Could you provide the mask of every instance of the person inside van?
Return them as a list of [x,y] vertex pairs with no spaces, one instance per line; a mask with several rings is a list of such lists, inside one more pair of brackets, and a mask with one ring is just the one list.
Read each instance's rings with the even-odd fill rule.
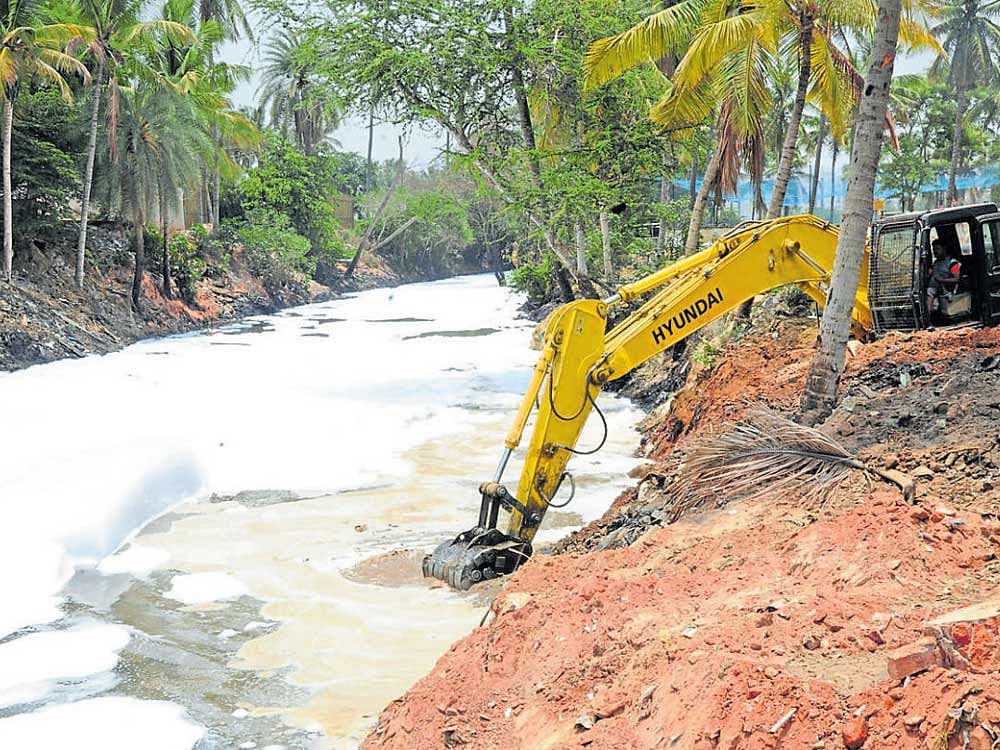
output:
[[927,286],[927,304],[928,314],[938,310],[937,300],[946,292],[945,284],[959,281],[961,274],[961,263],[957,260],[950,257],[943,241],[937,239],[932,243],[933,261],[929,275]]

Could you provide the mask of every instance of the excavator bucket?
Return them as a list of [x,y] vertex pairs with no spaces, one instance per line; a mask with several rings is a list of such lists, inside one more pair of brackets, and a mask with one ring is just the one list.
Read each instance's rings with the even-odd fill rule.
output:
[[454,540],[441,544],[431,553],[425,556],[423,562],[423,576],[439,579],[456,590],[467,590],[477,583],[511,573],[531,556],[531,545],[509,537],[495,528],[490,529],[476,527],[458,535]]

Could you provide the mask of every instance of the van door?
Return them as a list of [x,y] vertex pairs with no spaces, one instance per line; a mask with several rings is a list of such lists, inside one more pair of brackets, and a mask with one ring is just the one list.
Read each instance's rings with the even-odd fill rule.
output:
[[894,221],[890,220],[873,227],[873,249],[869,263],[868,289],[870,306],[876,333],[881,334],[887,330],[913,330],[921,327],[919,284],[914,284],[920,277],[919,273],[920,255],[917,249],[920,226],[911,218]]
[[979,217],[983,242],[984,255],[982,265],[981,288],[983,292],[981,304],[983,323],[987,325],[1000,325],[1000,213]]

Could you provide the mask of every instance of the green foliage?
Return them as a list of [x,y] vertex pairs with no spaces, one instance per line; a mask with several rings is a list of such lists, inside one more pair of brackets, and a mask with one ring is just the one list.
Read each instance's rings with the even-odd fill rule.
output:
[[162,247],[163,236],[161,228],[155,224],[146,224],[144,227],[144,242],[146,247],[151,249]]
[[189,230],[199,246],[204,245],[208,239],[210,235],[208,228],[203,224],[198,223],[191,226]]
[[[377,253],[388,260],[395,269],[408,275],[424,278],[437,278],[459,271],[494,268],[497,258],[490,258],[490,243],[504,244],[502,236],[494,239],[490,234],[502,229],[490,224],[482,211],[489,212],[476,198],[465,197],[469,193],[474,193],[474,185],[466,179],[440,170],[432,169],[422,174],[407,174],[401,187],[392,192],[389,202],[372,231],[371,239]],[[385,192],[377,192],[366,198],[367,213],[372,214],[385,197]],[[358,229],[363,232],[367,225],[363,222]]]
[[32,90],[26,87],[18,95],[12,137],[12,163],[13,227],[15,243],[19,245],[37,236],[51,232],[69,212],[70,203],[79,197],[80,181],[76,160],[82,149],[81,136],[73,111],[53,88]]
[[693,360],[703,367],[710,369],[715,366],[722,352],[721,348],[714,343],[705,339],[699,341],[691,356]]
[[516,267],[510,275],[510,283],[513,288],[526,294],[530,302],[539,304],[547,300],[552,290],[553,261],[551,256],[547,255],[540,263],[525,263]]
[[913,135],[905,134],[899,138],[900,148],[896,150],[888,149],[883,159],[879,174],[880,184],[893,192],[893,196],[898,200],[901,210],[913,211],[920,188],[924,183],[930,182],[940,171],[942,165],[934,163],[921,154],[920,144]]
[[286,215],[269,208],[254,207],[242,217],[226,220],[220,229],[220,240],[229,246],[238,245],[243,248],[251,272],[261,278],[269,294],[278,299],[284,298],[286,291],[300,291],[315,271],[316,262],[310,255],[310,242],[297,232]]
[[169,241],[168,250],[174,279],[183,298],[190,303],[194,302],[197,282],[203,278],[206,268],[206,264],[199,251],[199,245],[185,234],[176,234]]
[[[263,210],[283,215],[296,233],[306,238],[314,257],[328,257],[332,253],[338,256],[343,254],[345,247],[338,233],[338,223],[331,199],[339,190],[336,158],[328,155],[307,156],[279,134],[269,134],[256,168],[249,169],[237,188],[237,214],[249,215]],[[232,207],[233,200],[226,203]]]

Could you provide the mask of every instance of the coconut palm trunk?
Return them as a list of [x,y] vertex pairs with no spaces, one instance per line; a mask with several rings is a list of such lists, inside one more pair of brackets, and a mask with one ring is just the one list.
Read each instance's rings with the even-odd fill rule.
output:
[[99,69],[97,78],[93,88],[93,97],[88,144],[87,158],[84,176],[84,185],[81,200],[81,216],[76,258],[75,281],[78,290],[82,290],[84,277],[86,245],[90,205],[90,199],[93,183],[94,166],[96,157],[99,116],[105,70],[103,63]]
[[826,121],[825,116],[821,115],[818,126],[817,139],[814,156],[814,160],[812,178],[810,187],[808,212],[811,214],[815,213],[820,175],[821,163]]
[[712,153],[705,171],[702,184],[697,193],[692,208],[692,212],[685,244],[685,255],[689,255],[697,251],[700,243],[700,232],[706,207],[711,189],[716,180],[721,162],[722,154],[720,149],[716,148]]
[[833,222],[835,209],[836,173],[836,166],[839,153],[839,148],[835,139],[833,143],[831,158],[831,184],[830,207],[830,213],[829,220]]
[[871,222],[875,178],[884,135],[885,121],[899,29],[902,0],[879,0],[874,46],[855,125],[843,219],[838,240],[829,296],[820,325],[820,340],[812,361],[801,403],[803,422],[814,424],[826,417],[836,404],[840,379],[844,366],[846,347],[868,231]]
[[966,111],[968,104],[968,97],[965,85],[960,82],[957,88],[956,112],[953,128],[953,137],[946,198],[947,205],[952,205],[956,203],[958,198],[957,177],[962,154],[962,138]]
[[221,224],[221,175],[220,168],[217,164],[214,170],[213,212],[212,212],[216,228]]
[[142,288],[142,282],[144,267],[144,218],[142,208],[137,205],[133,211],[133,216],[135,251],[134,273],[131,294],[131,301],[133,310],[139,312],[141,308]]
[[792,170],[801,119],[804,110],[811,74],[811,53],[815,14],[814,8],[809,3],[800,11],[799,50],[799,73],[797,89],[793,107],[782,147],[780,160],[773,191],[769,205],[767,218],[772,219],[781,215],[785,197]]
[[6,281],[10,283],[12,276],[13,246],[12,235],[12,216],[11,155],[13,104],[9,92],[5,92],[3,99],[4,107],[3,146],[3,187],[4,201],[3,206],[4,216],[3,276]]
[[171,272],[169,250],[169,233],[167,190],[161,188],[159,195],[159,208],[162,238],[161,259],[162,265],[163,291],[166,298],[172,298]]

